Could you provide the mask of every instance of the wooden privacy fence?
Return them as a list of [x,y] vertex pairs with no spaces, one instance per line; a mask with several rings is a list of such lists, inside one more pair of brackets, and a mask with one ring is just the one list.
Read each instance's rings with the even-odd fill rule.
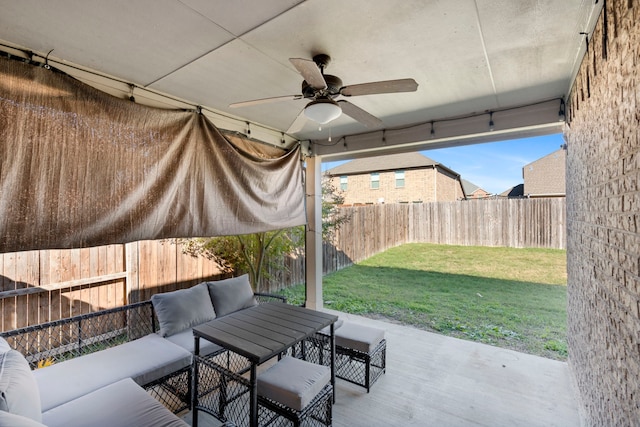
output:
[[[417,204],[387,204],[344,207],[340,211],[352,219],[338,231],[332,244],[325,243],[323,250],[323,272],[327,274],[368,258],[392,247],[407,243],[428,243],[471,246],[499,246],[521,248],[528,247],[566,249],[566,198],[541,198],[537,199],[495,199]],[[290,283],[304,283],[303,274]]]
[[410,223],[406,242],[424,242],[444,244],[474,246],[497,246],[523,248],[528,247],[563,249],[566,247],[566,231],[565,198],[542,198],[538,199],[503,199],[473,200],[410,205],[408,214]]
[[180,247],[165,241],[143,241],[122,245],[113,245],[81,249],[30,251],[0,254],[0,306],[2,310],[1,327],[3,331],[114,307],[149,299],[154,293],[169,291],[191,286],[204,280],[226,277],[215,262],[202,257],[196,258],[183,254]]
[[[1,327],[3,331],[148,299],[155,293],[189,287],[202,281],[227,277],[215,261],[183,254],[180,246],[164,241],[144,241],[129,244],[67,250],[31,251],[0,254],[0,305],[2,309]],[[331,273],[390,248],[406,243],[420,242],[459,245],[558,248],[566,248],[565,198],[550,199],[508,199],[412,204],[371,205],[341,208],[342,213],[352,218],[337,233],[334,241],[323,245],[323,273]],[[276,263],[279,267],[270,272],[271,278],[261,287],[261,291],[275,290],[305,281],[305,265],[304,248]]]

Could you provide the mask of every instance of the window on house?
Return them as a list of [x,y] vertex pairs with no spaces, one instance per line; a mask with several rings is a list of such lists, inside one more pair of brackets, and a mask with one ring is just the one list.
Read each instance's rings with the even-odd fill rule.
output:
[[396,188],[403,188],[405,185],[405,172],[403,171],[396,171],[395,174],[395,180]]
[[340,179],[340,188],[342,191],[346,191],[348,187],[348,177],[346,176],[341,176]]
[[370,177],[371,187],[369,188],[374,189],[378,189],[379,187],[380,182],[379,181],[379,173],[371,173]]

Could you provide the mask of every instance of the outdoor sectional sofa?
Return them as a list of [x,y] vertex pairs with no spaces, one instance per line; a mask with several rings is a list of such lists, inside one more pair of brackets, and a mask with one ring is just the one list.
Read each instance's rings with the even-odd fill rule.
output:
[[[246,275],[213,282],[204,282],[190,288],[155,295],[148,301],[1,333],[0,345],[0,425],[21,426],[131,426],[186,426],[175,414],[190,408],[191,366],[194,341],[191,328],[212,319],[274,298],[285,301],[283,297],[253,293]],[[220,355],[224,350],[213,343],[203,343],[200,350],[203,355]]]

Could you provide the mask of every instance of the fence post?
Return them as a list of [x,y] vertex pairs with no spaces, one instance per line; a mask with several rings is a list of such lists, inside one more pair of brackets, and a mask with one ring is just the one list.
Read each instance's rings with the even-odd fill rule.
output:
[[137,241],[132,243],[128,243],[124,245],[125,267],[126,274],[125,283],[125,304],[129,304],[137,302],[140,300],[139,293],[139,245]]

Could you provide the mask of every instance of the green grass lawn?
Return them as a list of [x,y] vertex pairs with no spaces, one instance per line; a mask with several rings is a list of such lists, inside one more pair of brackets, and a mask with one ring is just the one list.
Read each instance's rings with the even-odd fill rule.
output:
[[[559,360],[567,360],[566,331],[566,254],[564,250],[475,247],[422,244],[407,244],[374,256],[360,263],[323,277],[323,292],[326,307],[345,312],[377,318],[382,318],[451,336],[480,342]],[[294,303],[304,301],[304,287],[300,285],[283,291]]]

